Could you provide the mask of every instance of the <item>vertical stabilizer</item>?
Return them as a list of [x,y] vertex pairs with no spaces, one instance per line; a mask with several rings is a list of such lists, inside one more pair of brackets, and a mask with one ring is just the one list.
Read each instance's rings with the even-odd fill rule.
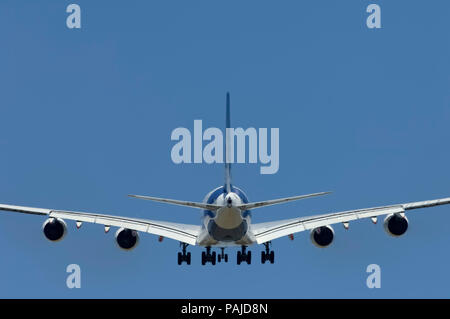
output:
[[225,160],[225,189],[227,193],[231,192],[231,164],[232,160],[231,155],[232,157],[231,142],[231,134],[230,127],[231,129],[230,110],[230,96],[229,92],[227,92],[226,99],[226,128],[225,135],[226,133],[225,146],[225,153],[226,151]]

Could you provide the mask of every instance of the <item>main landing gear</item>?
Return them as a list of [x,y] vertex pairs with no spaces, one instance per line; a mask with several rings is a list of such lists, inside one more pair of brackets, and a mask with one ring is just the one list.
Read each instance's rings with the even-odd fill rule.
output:
[[189,244],[184,243],[180,243],[180,246],[182,246],[182,252],[178,252],[178,265],[181,265],[183,262],[184,260],[189,266],[191,263],[191,254],[190,252],[186,253],[186,249],[188,245]]
[[237,264],[240,265],[242,261],[243,262],[247,262],[250,266],[251,262],[251,251],[246,252],[246,248],[248,247],[243,245],[240,252],[239,250],[237,253]]
[[263,265],[266,261],[270,261],[271,264],[275,263],[274,262],[274,250],[270,251],[270,248],[271,242],[266,242],[265,244],[264,242],[265,250],[266,251],[262,251],[261,254],[261,262]]
[[228,254],[225,254],[224,251],[224,247],[221,247],[221,253],[217,256],[219,264],[220,263],[222,259],[226,264],[228,261]]
[[213,266],[214,265],[216,264],[216,252],[212,252],[211,254],[211,248],[209,245],[207,248],[206,246],[206,251],[202,252],[202,256],[201,259],[202,265],[204,265],[208,262],[211,262]]

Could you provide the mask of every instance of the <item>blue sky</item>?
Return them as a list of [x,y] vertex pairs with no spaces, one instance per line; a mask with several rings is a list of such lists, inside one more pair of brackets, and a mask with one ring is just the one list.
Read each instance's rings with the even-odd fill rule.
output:
[[[233,127],[280,127],[280,169],[275,175],[260,175],[258,163],[233,165],[234,184],[245,190],[251,201],[329,190],[333,195],[257,210],[252,214],[255,222],[450,196],[449,146],[450,132],[450,50],[447,1],[252,1],[144,1],[121,2],[79,1],[1,1],[0,6],[0,117],[0,203],[85,211],[199,224],[200,211],[127,198],[126,194],[135,193],[198,201],[213,188],[223,184],[223,165],[175,165],[170,159],[170,131],[181,126],[193,129],[193,119],[202,119],[205,127],[223,127],[226,90],[231,92]],[[44,217],[0,212],[1,259],[0,264],[0,297],[38,298],[339,298],[449,297],[450,206],[413,211],[408,216],[411,226],[403,238],[390,238],[380,224],[374,225],[368,220],[351,223],[349,232],[336,224],[336,240],[328,250],[313,247],[307,233],[296,234],[294,242],[285,237],[272,242],[277,255],[275,265],[258,264],[261,247],[251,247],[256,260],[251,266],[235,264],[236,249],[230,249],[231,263],[213,266],[200,264],[201,247],[191,247],[193,265],[180,267],[176,263],[179,242],[143,234],[138,248],[128,253],[116,248],[113,231],[105,235],[101,226],[84,224],[77,232],[74,222],[68,221],[68,237],[55,244],[46,241],[41,230]],[[82,30],[70,30],[65,26],[67,4],[78,3],[82,11]],[[365,26],[366,8],[371,2],[381,5],[382,29],[370,30]],[[66,265],[79,263],[82,273],[82,289],[66,288]],[[375,263],[381,266],[381,289],[366,288],[366,266]]]

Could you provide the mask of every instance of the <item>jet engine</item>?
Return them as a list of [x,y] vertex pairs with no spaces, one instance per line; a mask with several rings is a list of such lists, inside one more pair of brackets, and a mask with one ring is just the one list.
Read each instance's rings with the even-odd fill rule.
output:
[[136,247],[139,241],[139,236],[137,231],[128,229],[126,228],[119,228],[115,235],[116,242],[121,249],[127,250],[131,250]]
[[401,216],[400,214],[397,213],[393,214],[388,214],[384,221],[384,228],[387,233],[392,236],[397,237],[402,235],[407,231],[408,227],[408,221],[406,217],[407,216]]
[[65,235],[67,231],[67,227],[65,221],[59,218],[48,218],[43,224],[43,232],[46,238],[49,240],[54,242],[62,240]]
[[311,232],[310,236],[312,243],[316,246],[320,248],[323,248],[329,246],[332,242],[334,238],[334,231],[332,227],[327,225],[327,226],[318,227],[313,229]]

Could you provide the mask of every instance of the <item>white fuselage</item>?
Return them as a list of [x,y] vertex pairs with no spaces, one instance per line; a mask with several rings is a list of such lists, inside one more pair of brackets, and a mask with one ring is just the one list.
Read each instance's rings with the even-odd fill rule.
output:
[[227,194],[224,192],[223,187],[219,187],[209,193],[205,198],[204,202],[221,206],[223,207],[215,211],[205,211],[202,226],[202,231],[198,239],[198,245],[203,246],[222,246],[249,245],[255,242],[249,230],[250,229],[251,217],[250,212],[241,210],[237,206],[247,202],[246,196],[240,189],[233,187],[232,191]]

